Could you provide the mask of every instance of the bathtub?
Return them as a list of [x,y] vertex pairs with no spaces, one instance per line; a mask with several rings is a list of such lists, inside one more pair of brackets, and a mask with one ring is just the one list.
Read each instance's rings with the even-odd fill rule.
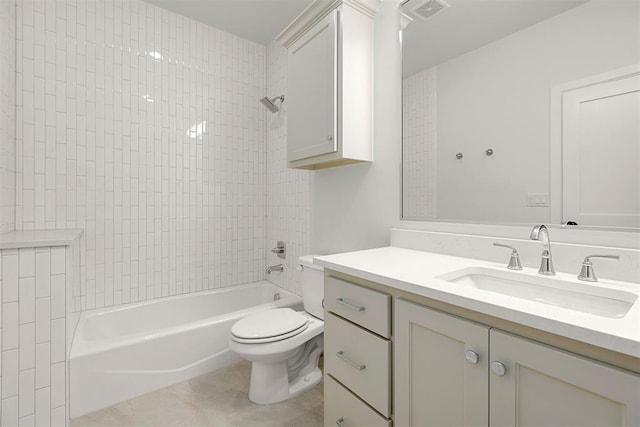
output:
[[144,302],[82,312],[71,346],[69,362],[70,417],[74,418],[157,389],[194,377],[231,364],[239,359],[229,348],[227,342],[231,326],[239,319],[249,314],[270,308],[285,307],[302,308],[301,298],[267,282],[263,281],[254,283],[194,293]]

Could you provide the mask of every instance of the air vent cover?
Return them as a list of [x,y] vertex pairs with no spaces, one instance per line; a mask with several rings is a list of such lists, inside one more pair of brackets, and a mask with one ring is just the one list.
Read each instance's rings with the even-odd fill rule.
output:
[[403,10],[408,11],[413,16],[423,21],[427,21],[450,7],[447,3],[441,0],[407,0],[403,5]]

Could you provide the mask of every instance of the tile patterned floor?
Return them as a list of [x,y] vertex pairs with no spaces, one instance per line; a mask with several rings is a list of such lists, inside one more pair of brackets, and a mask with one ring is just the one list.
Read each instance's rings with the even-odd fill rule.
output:
[[323,423],[323,387],[322,383],[306,393],[293,399],[274,405],[262,406],[251,403],[247,397],[251,363],[243,361],[231,366],[118,404],[114,406],[71,420],[70,427],[143,426],[155,427],[202,426],[230,427],[235,426],[247,427],[262,426],[320,427]]

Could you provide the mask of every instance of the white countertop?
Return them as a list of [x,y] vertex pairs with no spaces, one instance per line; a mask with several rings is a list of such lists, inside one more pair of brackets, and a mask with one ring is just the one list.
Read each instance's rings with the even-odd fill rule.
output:
[[[611,318],[582,312],[538,302],[439,280],[436,276],[469,267],[483,267],[508,271],[505,264],[393,247],[384,247],[375,249],[315,257],[313,262],[326,268],[382,284],[390,287],[458,306],[467,309],[590,344],[634,357],[640,357],[640,297],[623,318]],[[607,280],[601,280],[595,285],[625,291],[638,295],[640,291],[640,284]],[[586,283],[577,280],[575,274],[558,273],[555,278],[581,284]],[[537,275],[537,269],[525,268],[516,274]]]
[[3,234],[0,234],[0,249],[30,248],[35,247],[64,246],[69,245],[82,234],[82,229],[65,229],[61,230],[35,230],[15,231]]

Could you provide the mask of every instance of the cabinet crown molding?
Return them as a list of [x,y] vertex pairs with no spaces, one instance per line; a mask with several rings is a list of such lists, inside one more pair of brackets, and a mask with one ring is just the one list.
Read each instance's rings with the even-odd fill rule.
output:
[[349,6],[372,18],[374,18],[382,0],[315,0],[292,21],[275,39],[287,48],[291,45],[318,22],[334,10],[344,4]]

